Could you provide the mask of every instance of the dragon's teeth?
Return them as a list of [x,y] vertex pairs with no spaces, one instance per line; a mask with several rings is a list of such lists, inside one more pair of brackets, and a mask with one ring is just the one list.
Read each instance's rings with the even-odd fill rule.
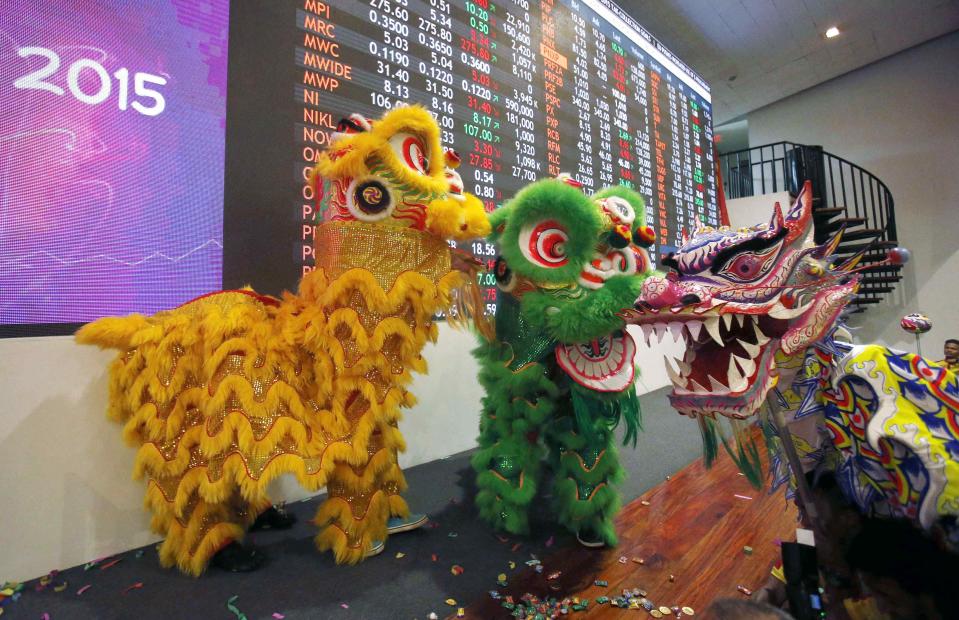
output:
[[709,379],[711,389],[713,393],[724,394],[729,392],[729,388],[724,385],[711,375],[707,375],[708,381]]
[[746,378],[741,373],[736,362],[737,358],[734,356],[730,356],[729,365],[727,372],[727,376],[730,391],[735,392],[740,392],[746,389],[748,384]]
[[719,317],[709,317],[704,323],[707,331],[714,341],[721,346],[724,344],[720,336]]
[[739,367],[742,371],[744,377],[750,377],[754,374],[756,367],[754,360],[750,359],[744,359],[733,355],[733,359],[738,363]]
[[646,346],[650,346],[650,338],[654,330],[651,326],[647,324],[642,324],[644,325],[640,325],[643,333]]
[[689,321],[686,325],[693,342],[697,342],[703,325],[701,321],[695,320],[693,321]]
[[709,391],[703,386],[698,383],[693,379],[689,379],[689,391],[696,393],[708,393]]
[[725,327],[726,327],[727,331],[731,329],[731,325],[733,320],[733,314],[721,314],[721,318]]
[[664,355],[664,362],[666,369],[666,371],[671,381],[675,386],[685,388],[687,383],[686,379],[681,376],[674,368],[669,356]]
[[740,339],[736,340],[743,348],[748,354],[750,359],[756,358],[759,354],[761,350],[760,346],[752,344]]
[[682,376],[687,377],[691,374],[692,368],[690,364],[681,359],[675,359],[678,365]]
[[736,322],[738,326],[742,326],[743,325],[744,317],[746,315],[738,314],[739,313],[732,315]]
[[666,326],[658,322],[655,326],[655,331],[657,339],[657,342],[661,342],[664,334],[666,330]]
[[757,344],[760,346],[764,345],[769,342],[770,339],[761,331],[757,320],[754,324],[754,332],[757,339]]
[[674,342],[682,341],[683,324],[677,321],[668,323],[668,328],[671,334]]

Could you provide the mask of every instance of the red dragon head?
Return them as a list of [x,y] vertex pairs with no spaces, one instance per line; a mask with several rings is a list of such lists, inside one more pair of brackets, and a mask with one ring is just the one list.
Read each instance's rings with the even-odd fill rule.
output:
[[659,261],[669,272],[663,277],[648,277],[634,308],[623,313],[628,322],[640,326],[648,339],[670,333],[676,341],[682,336],[686,345],[685,355],[676,368],[665,360],[674,389],[669,398],[678,412],[693,417],[748,418],[756,412],[772,388],[782,379],[776,360],[803,354],[810,345],[826,335],[856,292],[860,277],[850,271],[861,258],[859,254],[837,268],[830,262],[842,232],[823,245],[815,245],[812,240],[811,187],[808,181],[785,216],[777,202],[770,222],[739,230],[700,228],[678,250]]

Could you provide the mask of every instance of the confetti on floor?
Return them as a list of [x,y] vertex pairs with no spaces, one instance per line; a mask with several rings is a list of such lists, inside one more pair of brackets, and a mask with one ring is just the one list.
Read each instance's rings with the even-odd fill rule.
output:
[[137,582],[124,589],[122,593],[122,594],[126,594],[132,590],[139,589],[143,588],[143,582]]
[[238,595],[232,595],[227,601],[226,606],[229,611],[234,614],[237,620],[248,620],[245,614],[241,612],[235,604],[238,598]]

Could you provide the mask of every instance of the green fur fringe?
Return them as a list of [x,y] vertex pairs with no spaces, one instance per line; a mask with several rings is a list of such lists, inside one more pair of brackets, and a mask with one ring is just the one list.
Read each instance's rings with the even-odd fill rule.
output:
[[725,436],[720,427],[720,423],[713,418],[700,417],[699,424],[703,440],[703,456],[705,465],[711,468],[718,454],[718,444],[721,442],[724,449],[753,487],[763,489],[763,470],[758,448],[755,441],[750,432],[750,423],[743,420],[728,419],[728,423],[731,429],[735,445],[735,451],[730,445],[729,439]]
[[573,383],[570,388],[571,400],[577,428],[588,435],[589,439],[596,440],[594,421],[600,422],[610,431],[614,430],[622,419],[627,426],[623,444],[635,447],[638,435],[642,428],[641,409],[635,389],[631,387],[621,393],[611,394],[600,393]]

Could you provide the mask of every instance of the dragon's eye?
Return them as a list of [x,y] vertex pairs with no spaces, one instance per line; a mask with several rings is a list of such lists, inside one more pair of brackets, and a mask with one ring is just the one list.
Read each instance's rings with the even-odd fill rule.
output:
[[524,256],[531,262],[540,267],[553,268],[561,267],[567,264],[568,260],[565,247],[569,237],[564,228],[557,222],[553,220],[546,220],[522,227],[519,237],[520,248]]
[[390,144],[401,160],[408,167],[422,174],[427,174],[429,167],[429,161],[426,155],[426,148],[422,140],[417,136],[405,133],[398,133],[390,138]]
[[721,271],[726,275],[730,276],[735,279],[743,281],[753,280],[767,269],[771,260],[776,256],[776,248],[761,254],[750,252],[746,252],[735,256]]

